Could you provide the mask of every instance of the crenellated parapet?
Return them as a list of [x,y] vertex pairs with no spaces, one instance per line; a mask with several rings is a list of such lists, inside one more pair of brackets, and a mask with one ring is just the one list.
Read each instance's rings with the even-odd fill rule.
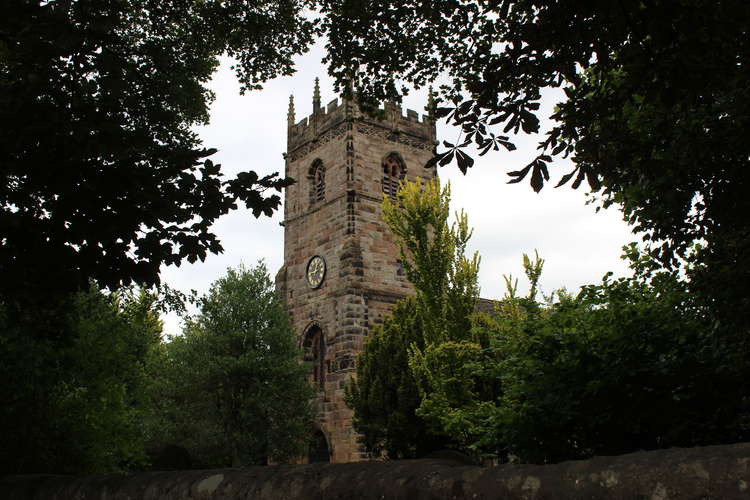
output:
[[292,154],[298,149],[344,127],[345,122],[360,122],[359,128],[377,128],[386,136],[404,136],[400,142],[420,144],[431,149],[436,143],[435,120],[429,113],[420,116],[418,112],[411,109],[403,109],[395,103],[386,102],[374,116],[361,112],[355,101],[347,99],[334,99],[325,106],[321,106],[317,78],[313,98],[313,113],[299,121],[295,121],[293,101],[291,97],[288,119],[288,135],[287,154]]

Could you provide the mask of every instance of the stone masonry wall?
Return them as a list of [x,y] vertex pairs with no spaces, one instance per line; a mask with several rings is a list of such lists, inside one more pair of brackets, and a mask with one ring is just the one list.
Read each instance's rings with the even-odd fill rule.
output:
[[202,500],[206,499],[301,500],[315,499],[338,500],[423,500],[462,499],[545,500],[597,499],[616,500],[688,500],[709,499],[736,500],[750,498],[750,443],[730,445],[653,451],[549,465],[503,465],[485,468],[450,461],[429,459],[383,462],[364,462],[344,464],[254,467],[204,471],[184,471],[86,477],[39,475],[0,478],[0,498],[11,500]]
[[[396,300],[414,292],[400,269],[398,250],[382,219],[381,206],[383,195],[383,160],[389,153],[397,153],[407,168],[407,178],[432,179],[435,171],[422,168],[432,154],[435,144],[434,122],[409,110],[404,115],[399,107],[388,103],[378,119],[361,114],[352,102],[335,100],[323,109],[314,99],[314,114],[295,124],[293,109],[290,105],[286,174],[298,181],[285,191],[285,222],[284,265],[277,277],[277,287],[283,295],[301,344],[311,326],[320,327],[325,335],[325,382],[318,396],[319,426],[327,438],[333,463],[366,459],[351,428],[352,413],[343,401],[346,382],[355,372],[355,361],[372,326],[382,321]],[[327,269],[325,279],[320,287],[313,289],[307,284],[305,274],[308,261],[315,255],[323,256]],[[325,170],[325,200],[311,202],[312,182],[309,173],[314,162],[321,162]]]

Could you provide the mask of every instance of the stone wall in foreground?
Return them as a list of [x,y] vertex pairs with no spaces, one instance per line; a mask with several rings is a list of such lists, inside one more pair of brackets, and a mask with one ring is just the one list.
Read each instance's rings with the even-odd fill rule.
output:
[[662,500],[689,499],[750,499],[750,443],[731,445],[654,451],[543,466],[523,465],[505,465],[484,468],[443,460],[430,459],[386,462],[366,462],[326,465],[320,464],[197,471],[144,473],[128,476],[97,476],[80,478],[48,475],[7,477],[0,479],[0,499],[95,499],[99,500],[140,499],[246,499],[261,500],[448,499],[639,499]]

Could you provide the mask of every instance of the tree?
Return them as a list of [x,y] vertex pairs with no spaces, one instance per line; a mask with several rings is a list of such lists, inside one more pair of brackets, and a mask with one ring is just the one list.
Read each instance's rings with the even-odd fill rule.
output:
[[412,345],[424,349],[423,330],[419,324],[415,298],[406,298],[396,303],[389,316],[379,325],[374,328],[357,360],[357,374],[347,386],[346,402],[354,411],[353,426],[366,450],[376,457],[383,454],[392,459],[421,457],[430,452],[448,446],[445,438],[430,432],[426,422],[415,414],[421,403],[420,394],[408,362],[408,350]]
[[278,194],[267,195],[269,189],[279,190],[291,182],[273,175],[261,178],[251,170],[224,181],[220,167],[206,158],[216,151],[204,148],[190,126],[208,121],[208,105],[213,97],[206,85],[223,53],[236,58],[235,70],[244,89],[256,89],[267,79],[292,72],[292,56],[304,52],[311,43],[315,24],[302,15],[305,0],[261,0],[252,2],[120,0],[65,0],[47,1],[11,0],[0,6],[0,120],[5,124],[0,133],[0,295],[8,302],[49,296],[51,292],[85,289],[91,279],[108,288],[135,282],[149,285],[159,281],[159,266],[200,259],[223,250],[210,224],[242,202],[257,216],[270,213],[281,203]]
[[564,96],[551,117],[556,122],[539,146],[539,153],[528,164],[509,173],[512,183],[528,178],[537,192],[550,180],[549,167],[555,157],[570,158],[574,166],[556,185],[570,184],[576,189],[585,181],[604,207],[620,203],[627,219],[653,243],[653,252],[664,265],[673,265],[688,253],[695,240],[707,243],[694,257],[702,264],[693,287],[708,299],[716,295],[715,305],[724,323],[737,325],[744,336],[750,323],[750,239],[748,187],[750,160],[750,104],[744,99],[750,68],[746,62],[750,57],[750,4],[742,0],[580,2],[572,0],[502,0],[494,2],[459,0],[454,2],[321,0],[329,42],[329,69],[342,88],[358,69],[357,86],[362,101],[399,97],[395,82],[405,81],[421,87],[445,72],[453,81],[442,89],[443,104],[436,113],[462,128],[463,138],[437,155],[428,165],[444,165],[455,160],[464,173],[474,162],[464,150],[473,144],[484,154],[492,150],[515,148],[510,134],[540,132],[540,102],[545,88],[562,89]]
[[494,398],[451,405],[450,409],[458,418],[474,426],[464,445],[485,455],[536,463],[547,463],[661,448],[738,442],[748,439],[747,419],[750,414],[750,402],[744,381],[750,374],[750,360],[746,355],[730,357],[731,344],[714,335],[712,321],[678,273],[664,271],[652,258],[640,254],[634,245],[626,248],[634,273],[632,277],[613,279],[607,274],[600,284],[585,286],[577,297],[559,290],[541,302],[535,296],[543,261],[524,256],[524,267],[531,286],[530,295],[518,298],[513,280],[507,278],[508,292],[496,314],[484,318],[481,327],[490,343],[483,358],[464,370],[494,383],[499,389]]
[[160,342],[161,328],[155,296],[144,291],[124,290],[116,294],[104,294],[95,287],[67,298],[61,332],[54,337],[38,338],[27,334],[32,325],[19,322],[5,314],[5,309],[0,303],[0,378],[3,382],[0,395],[3,404],[0,408],[0,469],[7,473],[99,473],[120,471],[141,467],[146,461],[142,423],[148,411],[146,403],[146,368],[153,351]]
[[200,313],[186,324],[182,336],[174,338],[166,347],[166,367],[156,367],[158,379],[151,399],[158,413],[154,425],[152,446],[160,444],[177,444],[186,447],[198,466],[213,467],[265,464],[268,459],[279,461],[304,454],[313,420],[312,406],[313,392],[307,381],[308,367],[298,362],[301,358],[284,306],[274,290],[264,263],[259,263],[256,267],[231,269],[213,284],[208,294],[199,300]]
[[465,254],[466,246],[471,235],[466,215],[462,212],[456,214],[456,222],[449,224],[450,187],[441,188],[437,179],[426,184],[407,182],[399,189],[396,200],[385,199],[383,203],[383,217],[399,245],[406,276],[415,288],[415,312],[422,339],[408,346],[409,366],[419,389],[421,401],[416,413],[427,421],[432,434],[449,436],[444,442],[453,442],[462,445],[467,439],[464,433],[473,431],[468,422],[450,411],[452,406],[480,401],[494,390],[470,372],[470,367],[481,358],[484,340],[473,329],[472,318],[479,291],[477,283],[479,259],[476,253],[469,259]]
[[450,185],[440,188],[439,179],[427,183],[406,181],[398,190],[396,200],[384,199],[382,208],[384,220],[399,245],[401,258],[406,276],[415,288],[417,309],[427,344],[449,339],[456,340],[468,338],[471,326],[469,317],[473,311],[478,293],[477,277],[480,257],[475,253],[471,258],[465,256],[466,246],[471,235],[466,215],[462,212],[456,213],[456,222],[449,224]]
[[[470,231],[462,215],[452,228],[447,224],[449,193],[434,182],[424,186],[409,183],[399,192],[397,201],[384,200],[384,217],[400,245],[407,275],[416,288],[412,322],[401,319],[386,324],[395,334],[373,338],[373,349],[362,356],[363,381],[357,381],[360,399],[370,396],[357,418],[370,425],[371,437],[390,430],[382,415],[397,408],[381,395],[394,386],[394,377],[372,375],[373,355],[385,349],[398,349],[406,334],[398,337],[399,328],[421,328],[421,339],[408,347],[409,366],[422,399],[415,413],[427,422],[432,433],[474,455],[542,463],[659,448],[736,442],[748,438],[747,420],[750,413],[750,401],[744,381],[750,374],[749,351],[734,352],[738,345],[732,337],[716,333],[725,327],[715,321],[711,305],[690,292],[690,282],[679,271],[666,271],[652,256],[640,254],[635,244],[625,248],[634,276],[614,280],[607,274],[601,284],[585,286],[577,297],[560,290],[540,300],[539,282],[544,260],[523,255],[524,270],[530,285],[527,297],[517,295],[517,280],[506,276],[507,294],[492,315],[474,314],[477,256],[471,262],[463,255]],[[370,409],[381,402],[386,408],[378,413]]]

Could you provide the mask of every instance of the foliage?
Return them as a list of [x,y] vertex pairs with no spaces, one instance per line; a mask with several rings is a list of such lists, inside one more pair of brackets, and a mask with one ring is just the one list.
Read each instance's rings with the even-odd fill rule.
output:
[[[416,413],[429,423],[430,430],[470,454],[542,463],[659,448],[735,442],[750,438],[750,396],[743,381],[750,375],[750,350],[733,328],[717,320],[714,304],[691,292],[692,283],[677,271],[668,271],[650,254],[642,254],[634,244],[625,249],[634,275],[614,280],[608,274],[600,284],[585,286],[576,297],[560,290],[541,300],[539,286],[544,260],[523,255],[524,270],[530,286],[527,296],[518,296],[518,281],[506,275],[507,295],[492,315],[472,314],[476,294],[476,255],[471,262],[463,255],[470,231],[463,215],[452,227],[447,224],[449,192],[434,184],[407,184],[399,193],[397,201],[384,201],[384,217],[399,242],[408,276],[416,288],[413,323],[422,329],[422,341],[409,346],[409,365],[422,398]],[[697,276],[701,247],[688,257],[687,277]],[[368,373],[369,394],[380,394],[372,381],[379,380]],[[399,326],[414,327],[402,320],[386,325],[398,332]],[[385,400],[381,415],[392,409]],[[383,420],[370,419],[375,429]]]
[[465,213],[457,213],[455,223],[449,224],[450,185],[442,188],[437,179],[424,184],[420,182],[407,182],[400,187],[395,202],[386,197],[383,202],[383,217],[399,246],[406,277],[415,287],[418,313],[423,326],[426,344],[448,339],[466,339],[471,328],[469,316],[473,311],[478,292],[477,277],[480,257],[475,253],[470,259],[465,256],[466,246],[471,235]]
[[280,202],[279,195],[267,195],[269,189],[279,190],[291,182],[271,175],[262,178],[250,170],[224,181],[220,167],[206,158],[216,151],[203,148],[191,125],[207,122],[212,93],[205,87],[223,54],[237,58],[235,69],[244,89],[254,89],[273,76],[292,73],[292,56],[306,51],[312,40],[314,24],[301,15],[306,0],[258,0],[254,2],[118,0],[10,0],[0,6],[0,119],[5,125],[0,133],[0,293],[8,300],[48,296],[51,291],[84,289],[92,278],[101,286],[115,287],[132,282],[156,284],[160,265],[200,259],[223,250],[210,225],[242,201],[253,213],[270,215]]
[[357,362],[357,376],[347,385],[346,402],[354,410],[353,427],[360,436],[361,442],[368,451],[375,456],[385,455],[390,458],[417,458],[437,449],[446,448],[446,439],[430,432],[425,421],[415,414],[421,403],[421,397],[408,363],[408,350],[411,345],[424,349],[423,331],[419,323],[415,298],[406,298],[396,303],[388,317],[373,329]]
[[304,454],[313,419],[311,404],[313,393],[307,381],[308,367],[300,363],[301,355],[295,341],[287,313],[275,292],[264,263],[259,263],[256,267],[229,269],[226,275],[214,282],[208,294],[199,300],[200,313],[185,325],[182,336],[174,337],[164,348],[160,364],[152,367],[154,379],[151,400],[155,414],[150,426],[151,446],[177,444],[187,449],[199,467],[214,467],[265,464],[269,458],[278,461]]
[[446,425],[455,416],[447,413],[446,399],[464,402],[481,400],[487,387],[467,373],[467,368],[482,354],[481,338],[473,333],[471,319],[479,291],[477,281],[479,259],[476,253],[469,259],[465,254],[466,246],[471,235],[466,215],[462,212],[456,214],[456,221],[449,225],[450,186],[441,189],[437,179],[426,184],[406,182],[398,192],[396,201],[385,199],[383,203],[383,218],[399,244],[407,278],[416,287],[415,314],[421,330],[422,341],[409,344],[409,366],[419,388],[421,401],[417,414],[427,420],[433,434],[447,434],[452,442],[463,443],[464,437],[452,431],[467,428],[466,421],[456,421]]
[[160,338],[161,324],[155,309],[155,297],[150,293],[124,290],[117,294],[106,295],[95,288],[71,296],[55,314],[64,318],[62,330],[53,338],[34,335],[35,324],[33,318],[8,315],[5,308],[0,307],[0,374],[3,404],[0,410],[0,468],[7,473],[53,472],[58,473],[82,473],[109,472],[140,467],[145,461],[143,436],[140,424],[145,414],[146,364]]
[[572,159],[573,169],[558,182],[577,188],[585,181],[604,206],[620,203],[627,219],[653,243],[653,251],[663,264],[674,265],[699,240],[708,244],[695,256],[703,265],[693,287],[707,298],[718,294],[723,322],[732,322],[746,334],[750,320],[750,242],[748,184],[750,120],[750,105],[745,98],[750,60],[750,4],[743,0],[704,0],[595,2],[532,0],[426,2],[419,0],[321,0],[329,36],[329,69],[343,88],[356,70],[359,95],[366,102],[398,97],[397,80],[422,86],[447,73],[453,83],[442,88],[443,104],[436,112],[461,128],[463,135],[455,144],[444,142],[446,149],[427,165],[446,164],[455,158],[463,173],[474,163],[465,151],[473,143],[481,155],[500,148],[515,149],[511,135],[540,133],[540,105],[545,89],[557,89],[561,100],[551,117],[556,122],[539,144],[539,152],[527,165],[509,173],[514,183],[527,178],[537,192],[550,180],[549,167],[555,157]]
[[[542,304],[531,295],[519,299],[510,289],[497,315],[483,319],[490,342],[486,357],[472,367],[475,374],[495,381],[502,390],[494,401],[453,405],[451,409],[458,417],[474,424],[475,438],[467,447],[488,455],[515,458],[527,462],[546,463],[593,456],[619,454],[638,450],[735,442],[750,438],[750,402],[744,381],[750,373],[748,354],[729,356],[732,345],[722,340],[705,308],[695,302],[685,281],[675,273],[663,271],[653,259],[642,255],[632,246],[626,249],[635,275],[613,280],[608,274],[599,285],[586,286],[577,297],[559,291]],[[525,258],[525,267],[534,293],[541,270],[541,261]]]

